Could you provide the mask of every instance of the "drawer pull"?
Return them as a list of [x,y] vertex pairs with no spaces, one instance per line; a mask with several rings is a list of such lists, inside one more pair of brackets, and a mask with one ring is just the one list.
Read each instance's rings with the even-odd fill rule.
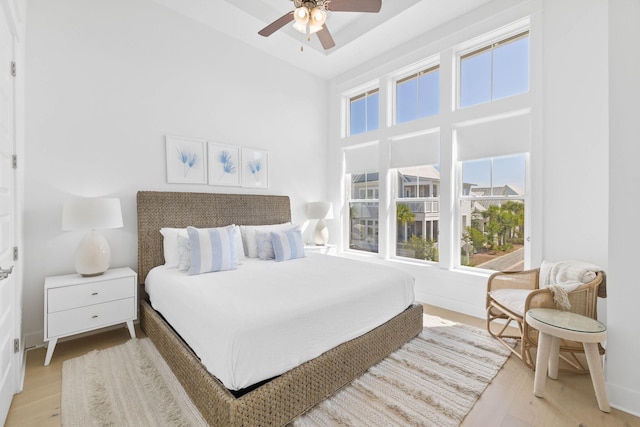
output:
[[98,318],[98,315],[94,315],[93,314],[92,319],[94,319]]
[[98,292],[94,292],[90,295],[94,296],[98,295]]

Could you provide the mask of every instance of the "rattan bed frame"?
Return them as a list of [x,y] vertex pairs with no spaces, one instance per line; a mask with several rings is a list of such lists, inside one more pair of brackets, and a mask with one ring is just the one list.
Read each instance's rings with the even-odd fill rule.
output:
[[[211,426],[283,426],[344,386],[422,331],[422,305],[414,305],[382,325],[362,336],[333,348],[320,356],[281,375],[238,397],[225,388],[220,381],[209,373],[189,347],[151,306],[143,299],[140,308],[141,327],[153,342],[205,419]],[[216,227],[233,223],[248,225],[274,224],[290,221],[290,202],[287,196],[162,192],[140,191],[137,196],[138,230],[138,278],[142,286],[150,269],[164,263],[160,227]]]

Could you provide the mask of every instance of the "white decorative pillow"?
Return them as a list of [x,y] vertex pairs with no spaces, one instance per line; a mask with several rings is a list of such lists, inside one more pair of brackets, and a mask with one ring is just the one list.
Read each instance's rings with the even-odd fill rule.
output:
[[257,250],[258,257],[262,260],[270,260],[275,258],[274,250],[270,233],[257,230],[256,232]]
[[305,257],[301,231],[298,228],[290,230],[277,232],[271,232],[271,238],[276,261],[283,261]]
[[174,268],[178,267],[179,260],[178,243],[177,235],[181,235],[187,238],[187,233],[186,228],[172,228],[164,227],[159,230],[163,237],[163,250],[165,262],[165,266],[168,268]]
[[178,234],[177,238],[178,242],[179,261],[177,267],[180,272],[188,272],[190,268],[191,264],[191,247],[190,242],[188,238]]
[[235,231],[235,225],[217,228],[198,229],[194,227],[187,227],[187,231],[191,248],[190,255],[191,264],[188,273],[189,275],[193,275],[211,272],[236,269],[237,263],[237,253]]
[[297,227],[289,222],[287,223],[271,225],[249,226],[240,226],[246,256],[250,258],[258,258],[258,252],[256,236],[256,231],[268,232],[285,230]]

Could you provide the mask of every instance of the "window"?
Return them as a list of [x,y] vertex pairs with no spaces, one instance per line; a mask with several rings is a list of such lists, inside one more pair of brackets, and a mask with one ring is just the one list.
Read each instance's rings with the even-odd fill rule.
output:
[[401,79],[396,82],[396,123],[402,123],[437,114],[439,113],[439,108],[440,90],[439,67],[435,66]]
[[462,108],[526,92],[529,90],[529,31],[525,32],[463,55],[460,58],[460,107]]
[[460,199],[461,248],[460,265],[499,271],[503,270],[522,271],[524,266],[524,228],[526,195],[525,191],[526,153],[507,156],[494,157],[462,162],[463,184]]
[[349,134],[354,135],[378,129],[379,125],[379,90],[375,89],[350,98],[349,103],[350,107],[349,112]]
[[378,210],[379,174],[375,172],[373,173],[357,173],[351,175],[351,198],[349,202],[349,249],[378,253],[378,241],[379,227]]
[[440,177],[439,168],[436,164],[428,166],[408,167],[396,169],[397,178],[396,216],[397,229],[396,236],[396,256],[438,262],[439,206],[439,195]]
[[[541,97],[522,95],[541,89],[540,75],[531,72],[530,45],[539,42],[538,33],[527,19],[519,19],[487,34],[475,34],[473,39],[463,40],[461,34],[432,43],[406,58],[410,60],[421,53],[426,54],[413,64],[404,63],[404,56],[384,67],[379,75],[371,75],[375,70],[366,70],[359,85],[334,94],[341,99],[336,111],[343,111],[342,121],[350,128],[339,144],[332,144],[330,151],[342,150],[342,168],[330,168],[342,172],[344,201],[343,222],[349,224],[341,238],[342,247],[387,259],[392,258],[403,263],[434,264],[445,270],[474,269],[481,274],[494,270],[522,270],[540,254],[530,254],[529,231],[540,229],[539,223],[532,223],[530,190],[525,184],[541,182],[529,175],[530,152],[541,143],[541,133],[532,131],[540,124],[534,111],[540,111]],[[336,89],[357,80],[350,76],[343,82],[337,82]],[[470,108],[463,108],[489,102],[493,104]],[[375,129],[371,134],[357,135]],[[492,101],[511,97],[500,102]]]

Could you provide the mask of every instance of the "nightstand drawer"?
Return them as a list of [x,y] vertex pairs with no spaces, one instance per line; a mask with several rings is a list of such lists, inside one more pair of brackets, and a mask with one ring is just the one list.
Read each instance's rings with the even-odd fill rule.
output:
[[133,297],[135,292],[135,280],[133,276],[104,281],[104,280],[91,283],[54,288],[48,290],[48,312],[52,313],[69,309],[102,303],[115,300]]
[[123,322],[134,319],[136,315],[135,298],[130,298],[114,301],[52,313],[48,315],[48,325],[47,338],[69,335],[87,330],[91,330],[117,323]]

